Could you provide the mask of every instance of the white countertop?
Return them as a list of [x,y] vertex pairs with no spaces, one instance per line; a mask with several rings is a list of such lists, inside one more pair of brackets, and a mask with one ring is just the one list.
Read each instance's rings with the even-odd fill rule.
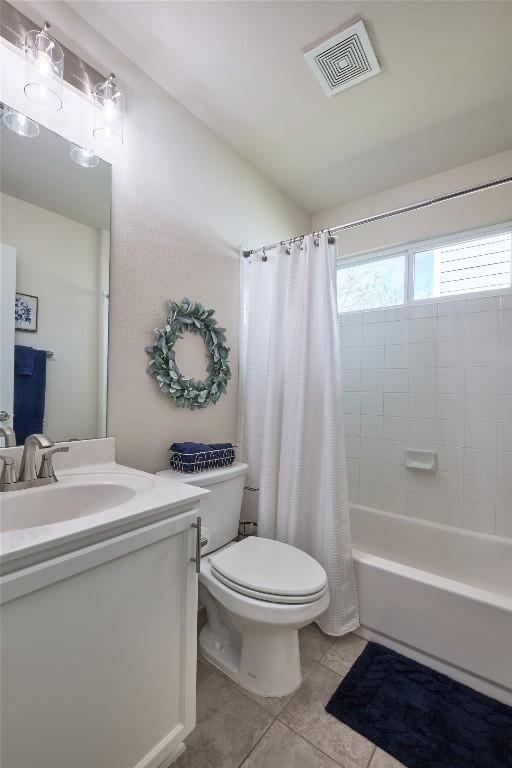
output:
[[[99,484],[125,480],[128,487],[135,491],[131,498],[103,510],[50,523],[5,531],[0,534],[0,569],[3,574],[65,553],[169,516],[173,516],[194,508],[201,499],[208,495],[208,491],[177,481],[165,479],[118,464],[114,461],[55,469],[61,488],[79,485],[89,482]],[[44,505],[42,495],[49,492],[57,486],[52,485],[0,494],[0,523],[2,518],[2,505],[7,496],[34,500],[34,505]],[[5,519],[13,512],[4,505]],[[37,516],[37,506],[32,514]],[[76,444],[70,443],[71,451]]]

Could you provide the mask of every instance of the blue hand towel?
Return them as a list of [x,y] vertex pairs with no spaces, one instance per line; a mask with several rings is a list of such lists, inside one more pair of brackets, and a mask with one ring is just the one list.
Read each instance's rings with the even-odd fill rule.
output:
[[235,454],[233,445],[229,443],[208,444],[189,442],[182,443],[174,443],[169,447],[173,454],[171,461],[171,467],[183,472],[190,473],[196,471],[218,467],[228,466],[234,462]]
[[33,374],[34,366],[34,348],[29,346],[19,345],[15,345],[15,356],[14,358],[15,374],[19,375],[30,376]]
[[14,421],[13,425],[16,435],[17,445],[22,445],[28,435],[43,432],[45,405],[46,371],[46,352],[42,350],[33,350],[34,360],[32,375],[21,374],[15,371],[14,382]]
[[205,465],[209,449],[211,448],[206,444],[191,442],[184,442],[182,443],[174,443],[170,446],[170,450],[174,452],[174,456],[171,460],[171,466],[175,469],[188,473],[194,472],[200,467]]
[[171,450],[177,452],[187,454],[195,454],[210,450],[212,448],[207,444],[192,442],[184,442],[182,443],[173,443],[170,447]]

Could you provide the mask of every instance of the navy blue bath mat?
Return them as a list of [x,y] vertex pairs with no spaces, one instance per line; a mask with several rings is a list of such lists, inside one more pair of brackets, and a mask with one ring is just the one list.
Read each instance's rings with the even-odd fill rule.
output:
[[479,693],[429,668],[375,643],[369,643],[342,682],[326,706],[326,710],[351,728],[361,734],[409,768],[512,768],[512,708]]

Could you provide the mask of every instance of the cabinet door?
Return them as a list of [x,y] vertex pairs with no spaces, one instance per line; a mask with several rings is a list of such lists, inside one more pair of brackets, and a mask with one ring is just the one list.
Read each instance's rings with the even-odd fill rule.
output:
[[2,768],[157,768],[166,765],[195,724],[195,700],[197,581],[194,562],[196,531],[192,526],[198,513],[191,511],[5,577],[2,587],[2,686],[1,717],[2,742],[0,760]]

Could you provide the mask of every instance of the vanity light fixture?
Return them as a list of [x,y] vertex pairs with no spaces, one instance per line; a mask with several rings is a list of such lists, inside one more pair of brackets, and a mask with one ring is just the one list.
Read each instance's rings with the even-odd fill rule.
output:
[[24,89],[27,98],[45,112],[59,111],[62,107],[62,94],[64,67],[64,55],[62,47],[48,33],[50,23],[46,22],[41,30],[32,30],[26,33],[25,40],[26,81]]
[[38,123],[27,117],[23,114],[5,106],[6,105],[2,105],[2,121],[10,130],[23,137],[34,138],[38,136],[40,131]]
[[125,104],[125,96],[117,87],[113,72],[105,81],[96,85],[93,90],[94,108],[94,120],[93,135],[95,140],[100,142],[107,148],[123,142],[123,119]]
[[99,163],[99,158],[95,155],[94,150],[83,148],[77,145],[73,145],[71,148],[69,153],[72,160],[79,165],[86,168],[91,168],[96,167]]

